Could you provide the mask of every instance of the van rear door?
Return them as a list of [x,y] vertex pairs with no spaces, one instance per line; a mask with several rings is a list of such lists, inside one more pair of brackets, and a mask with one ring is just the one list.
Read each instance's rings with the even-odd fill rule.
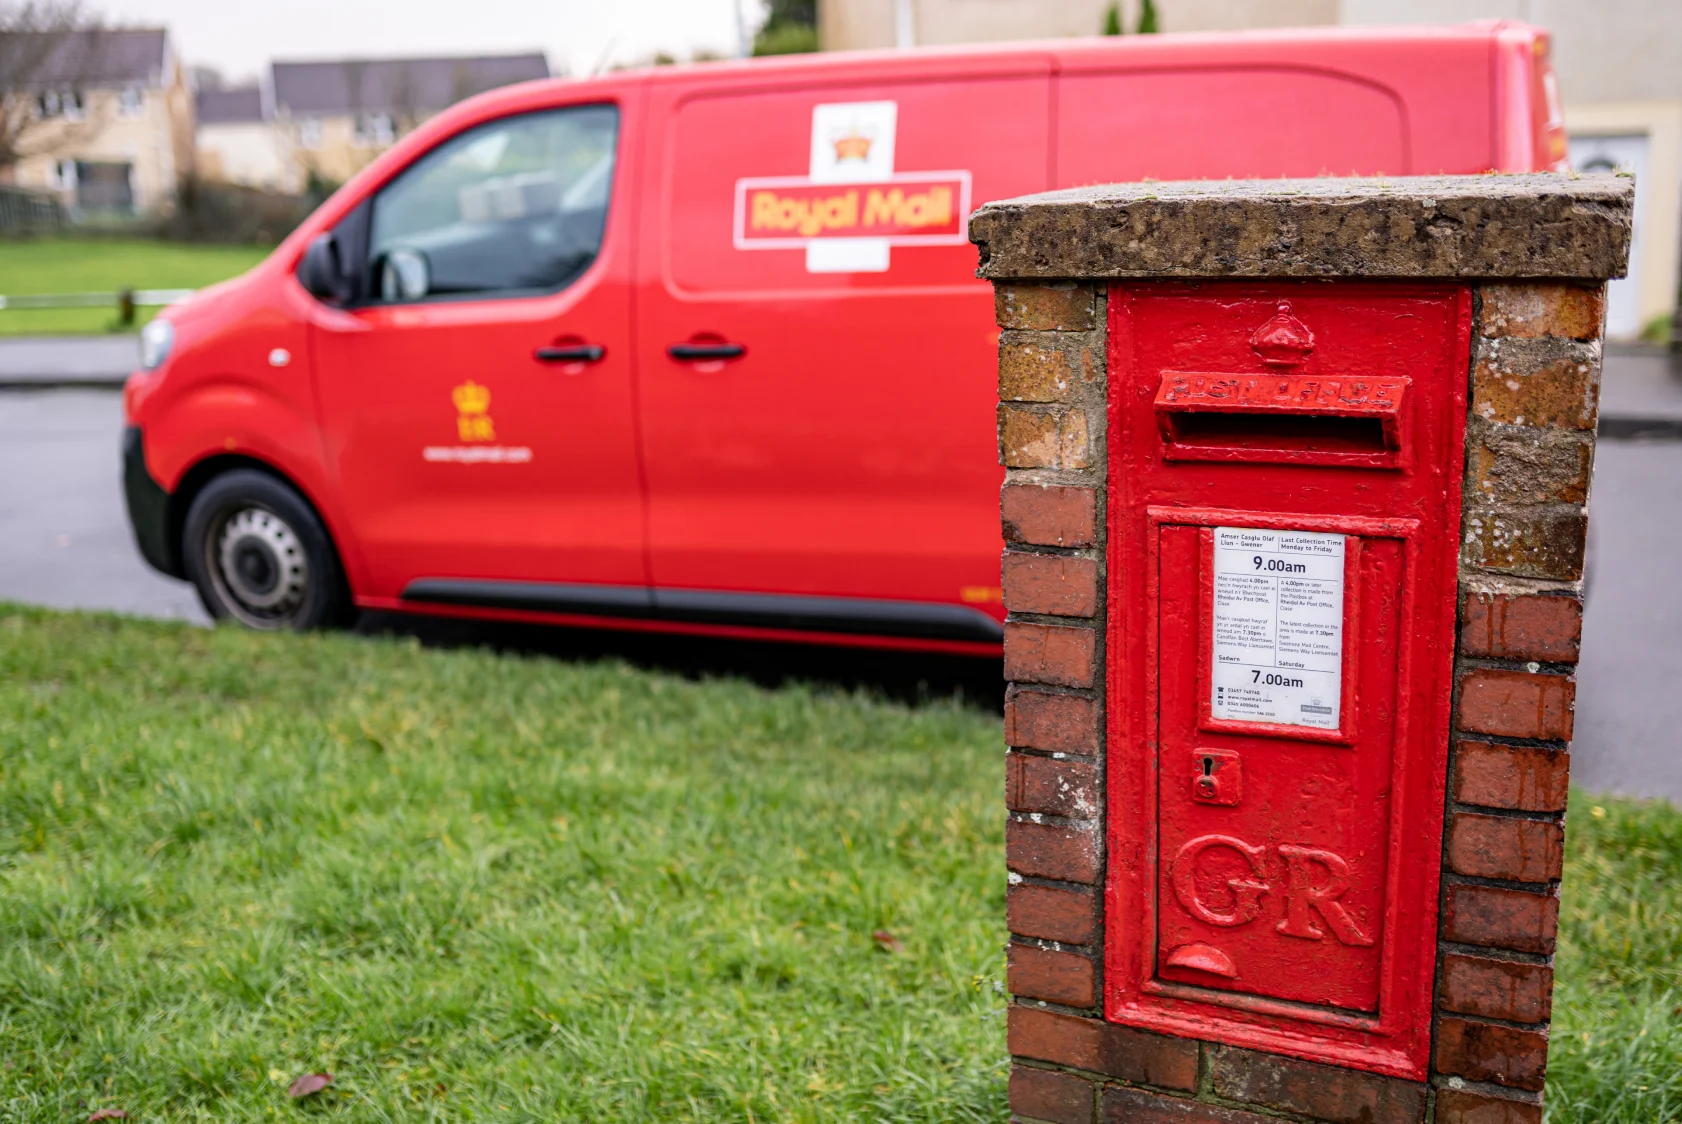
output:
[[1353,76],[1303,68],[1263,65],[1117,70],[1067,74],[1060,78],[1056,186],[1146,180],[1305,177],[1325,175],[1406,175],[1412,171],[1406,113],[1396,93],[1382,84]]
[[[657,591],[740,591],[973,606],[997,618],[999,548],[996,510],[1001,474],[992,440],[996,332],[987,286],[974,278],[975,252],[966,240],[967,210],[987,200],[1044,190],[1049,177],[1050,60],[1034,54],[919,60],[919,75],[879,63],[661,80],[650,91],[653,196],[644,204],[653,228],[643,243],[638,294],[639,406],[648,491],[651,572]],[[836,623],[840,631],[882,631],[888,622]],[[997,625],[983,618],[977,636],[997,636]]]

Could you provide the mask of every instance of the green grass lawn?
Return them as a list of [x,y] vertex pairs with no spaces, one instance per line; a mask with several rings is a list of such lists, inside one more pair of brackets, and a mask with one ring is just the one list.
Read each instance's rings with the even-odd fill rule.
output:
[[[610,663],[570,664],[337,636],[279,637],[3,608],[0,626],[0,1121],[66,1121],[108,1104],[148,1119],[258,1120],[293,1111],[283,1092],[294,1075],[323,1068],[337,1077],[315,1110],[352,1120],[1003,1120],[1004,1111],[1002,759],[998,719],[951,703],[912,708],[833,691],[685,680]],[[889,929],[904,951],[883,951],[871,935]]]
[[[269,251],[263,247],[202,245],[112,238],[0,241],[0,295],[35,293],[115,292],[121,289],[199,288],[242,273],[263,259]],[[0,335],[84,334],[123,330],[113,308],[33,310],[0,310]],[[141,309],[136,328],[156,310]]]
[[[1004,1121],[1002,741],[996,716],[947,702],[911,707],[832,689],[689,681],[612,662],[571,663],[344,636],[274,636],[0,607],[0,1121],[66,1121],[107,1105],[152,1120],[266,1120],[299,1113],[351,1120]],[[1682,1122],[1682,818],[1673,809],[1574,797],[1549,1095],[1551,1121]],[[335,1085],[307,1106],[287,1102],[285,1084],[312,1069],[335,1073]],[[884,951],[871,934],[890,930],[904,949]]]
[[1613,801],[1574,792],[1567,830],[1567,851],[1548,1084],[1548,1120],[1553,1124],[1647,1124],[1682,1121],[1682,814],[1668,804]]

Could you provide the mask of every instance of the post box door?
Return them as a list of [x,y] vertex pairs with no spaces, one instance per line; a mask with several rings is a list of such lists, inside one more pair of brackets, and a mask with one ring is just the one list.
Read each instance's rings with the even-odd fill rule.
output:
[[1110,294],[1110,876],[1106,1013],[1111,1020],[1418,1078],[1426,1068],[1453,646],[1454,598],[1470,305],[1464,288],[1344,282],[1117,285]]
[[[1409,654],[1401,619],[1407,538],[1317,530],[1210,525],[1216,521],[1266,522],[1249,513],[1202,513],[1203,525],[1165,521],[1156,525],[1159,638],[1160,709],[1158,755],[1161,859],[1158,863],[1156,980],[1369,1013],[1378,1011],[1389,851],[1390,793],[1396,761],[1394,699],[1399,667]],[[1158,512],[1162,519],[1185,519],[1188,512]]]

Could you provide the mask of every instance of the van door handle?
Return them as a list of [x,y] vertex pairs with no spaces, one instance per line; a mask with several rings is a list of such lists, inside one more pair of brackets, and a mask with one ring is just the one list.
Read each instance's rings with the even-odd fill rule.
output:
[[539,362],[553,363],[598,362],[605,356],[605,350],[601,345],[585,344],[576,345],[540,347],[535,350],[534,356]]
[[717,360],[741,357],[747,351],[744,345],[733,343],[709,343],[705,344],[683,343],[668,346],[667,351],[670,357],[677,360]]

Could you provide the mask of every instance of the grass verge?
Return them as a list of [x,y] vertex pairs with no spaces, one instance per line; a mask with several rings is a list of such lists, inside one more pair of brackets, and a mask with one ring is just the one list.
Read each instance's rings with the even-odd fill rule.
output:
[[1682,813],[1667,803],[1616,801],[1573,792],[1569,819],[1547,1093],[1547,1120],[1553,1124],[1672,1124],[1682,1120]]
[[[610,662],[570,663],[339,636],[278,637],[0,606],[0,1121],[65,1121],[110,1106],[144,1119],[242,1121],[299,1113],[349,1120],[1004,1120],[1001,754],[997,718],[945,702],[913,708],[834,690],[691,681]],[[1670,807],[1574,795],[1548,1092],[1550,1121],[1682,1124],[1682,816]],[[294,1107],[283,1092],[292,1077],[319,1069],[336,1074],[329,1091]],[[904,949],[888,953],[871,936],[890,930]]]
[[[290,1111],[285,1084],[307,1070],[337,1075],[307,1109],[347,1120],[1002,1120],[1002,759],[997,718],[950,703],[913,708],[820,689],[765,690],[736,681],[693,682],[610,663],[578,665],[334,636],[274,637],[0,607],[0,1038],[0,1120],[61,1121],[110,1105],[147,1119],[259,1120]],[[889,929],[904,951],[883,951],[871,934]]]
[[[238,275],[261,261],[269,251],[262,247],[205,245],[111,238],[9,241],[0,246],[0,295],[35,293],[115,292],[121,289],[198,288]],[[114,300],[111,308],[0,310],[0,336],[70,334],[87,334],[125,330],[117,321]],[[140,309],[135,329],[157,310]]]

